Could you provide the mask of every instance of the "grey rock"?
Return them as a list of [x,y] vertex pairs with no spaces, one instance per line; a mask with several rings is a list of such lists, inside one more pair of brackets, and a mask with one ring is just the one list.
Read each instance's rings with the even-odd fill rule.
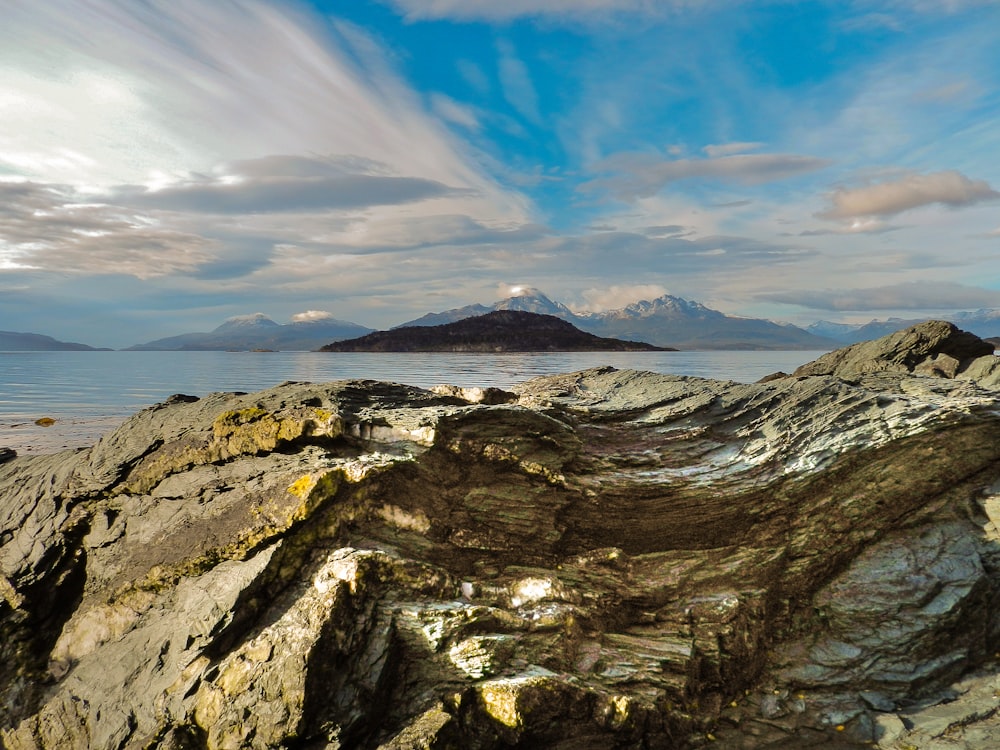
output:
[[287,383],[259,393],[177,398],[139,413],[89,450],[11,459],[0,472],[0,741],[10,748],[452,748],[550,747],[554,748],[835,747],[880,743],[882,747],[985,746],[997,737],[995,645],[1000,629],[1000,413],[988,366],[945,334],[931,347],[918,335],[909,356],[889,341],[877,349],[897,353],[868,366],[845,354],[854,375],[795,376],[744,385],[604,368],[528,381],[509,394],[355,381],[323,384]]
[[953,378],[976,359],[993,356],[993,345],[970,333],[960,330],[952,323],[937,320],[921,323],[873,341],[864,342],[831,352],[797,369],[792,375],[798,377],[816,375],[832,375],[849,381],[866,374],[887,372],[924,374]]

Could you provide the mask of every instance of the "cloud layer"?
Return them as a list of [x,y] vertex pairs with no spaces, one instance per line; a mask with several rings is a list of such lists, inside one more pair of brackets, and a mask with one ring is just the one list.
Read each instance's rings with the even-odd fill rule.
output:
[[974,205],[984,201],[997,200],[1000,196],[986,181],[970,179],[957,171],[949,170],[925,175],[910,175],[897,180],[851,189],[842,188],[834,191],[830,196],[831,208],[821,214],[821,218],[836,219],[851,219],[859,217],[888,217],[913,209],[929,205],[940,204],[955,208]]
[[894,311],[953,310],[1000,307],[1000,291],[949,282],[929,282],[925,281],[858,289],[828,290],[800,290],[761,295],[772,301],[804,306],[816,310],[844,312],[871,311]]
[[230,214],[253,213],[273,213],[338,209],[353,209],[420,202],[427,199],[476,195],[474,190],[452,188],[437,181],[422,178],[392,175],[388,166],[374,161],[355,158],[289,156],[274,155],[223,165],[212,176],[196,175],[159,189],[130,186],[115,188],[108,198],[118,204],[172,211]]

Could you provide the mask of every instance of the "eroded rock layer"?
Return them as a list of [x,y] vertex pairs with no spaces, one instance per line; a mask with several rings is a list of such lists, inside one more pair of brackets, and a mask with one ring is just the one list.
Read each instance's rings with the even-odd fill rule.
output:
[[7,748],[525,748],[848,747],[983,747],[998,743],[995,658],[1000,634],[1000,418],[992,354],[948,324],[930,324],[858,349],[850,348],[793,375],[747,385],[605,368],[529,381],[512,393],[447,387],[430,391],[372,381],[289,383],[255,394],[177,397],[138,414],[89,450],[11,460],[0,466],[0,735]]

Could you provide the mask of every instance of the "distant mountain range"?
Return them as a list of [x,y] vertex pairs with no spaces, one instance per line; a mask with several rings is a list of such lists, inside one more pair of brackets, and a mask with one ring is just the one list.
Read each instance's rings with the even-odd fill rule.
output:
[[480,315],[496,310],[518,310],[552,315],[567,321],[581,329],[599,336],[646,342],[656,345],[681,349],[776,350],[800,349],[823,350],[834,348],[834,341],[791,325],[784,325],[761,319],[730,316],[697,303],[668,295],[649,301],[640,301],[620,309],[597,313],[575,313],[563,304],[551,300],[538,290],[525,288],[515,296],[499,301],[489,308],[478,304],[427,315],[396,327],[437,325]]
[[325,316],[304,319],[285,324],[279,324],[261,313],[232,317],[210,332],[182,334],[128,347],[130,351],[169,350],[270,350],[303,351],[314,350],[333,341],[361,336],[374,330],[354,323]]
[[[891,318],[883,321],[873,320],[864,324],[845,324],[822,321],[807,326],[806,330],[816,335],[832,339],[839,344],[851,344],[874,339],[896,332],[928,320],[924,317],[911,319]],[[934,316],[938,319],[950,321],[963,330],[968,331],[982,338],[1000,337],[1000,310],[988,309],[981,309],[976,311],[962,312],[951,315]]]
[[332,343],[322,347],[321,351],[338,352],[488,352],[587,351],[655,351],[664,349],[645,343],[601,337],[583,331],[565,320],[549,315],[519,310],[502,309],[439,325],[406,326],[368,334],[359,338]]
[[31,333],[0,331],[0,351],[108,351],[108,349],[98,349],[81,343],[63,342],[49,336]]
[[[501,310],[532,312],[554,316],[597,336],[636,341],[685,350],[826,350],[880,337],[927,320],[926,318],[875,320],[865,324],[846,324],[820,321],[803,328],[762,319],[730,316],[696,302],[669,295],[637,302],[615,310],[600,312],[576,312],[535,289],[525,288],[514,295],[490,305],[475,304],[428,314],[395,327],[424,327],[451,323]],[[317,350],[327,344],[359,337],[375,330],[356,323],[336,319],[326,313],[305,313],[282,325],[261,313],[230,318],[210,332],[188,333],[130,346],[127,350],[266,350],[302,351]],[[40,334],[0,332],[0,351],[96,350],[84,344],[67,343]],[[936,317],[950,321],[982,338],[1000,337],[1000,310],[987,309]]]

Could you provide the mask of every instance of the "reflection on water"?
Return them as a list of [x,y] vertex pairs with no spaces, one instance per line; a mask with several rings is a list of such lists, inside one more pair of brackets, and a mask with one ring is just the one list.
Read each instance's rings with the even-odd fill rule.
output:
[[[89,445],[132,413],[178,392],[200,396],[215,391],[255,391],[288,380],[318,382],[345,379],[387,380],[423,387],[444,383],[462,386],[492,386],[506,388],[533,377],[606,365],[616,367],[751,383],[777,370],[790,371],[822,353],[795,351],[786,352],[728,351],[722,352],[527,353],[507,354],[433,354],[278,352],[273,353],[227,352],[0,352],[0,447],[13,447],[22,454]],[[46,429],[33,424],[39,417],[54,417],[56,424]]]

